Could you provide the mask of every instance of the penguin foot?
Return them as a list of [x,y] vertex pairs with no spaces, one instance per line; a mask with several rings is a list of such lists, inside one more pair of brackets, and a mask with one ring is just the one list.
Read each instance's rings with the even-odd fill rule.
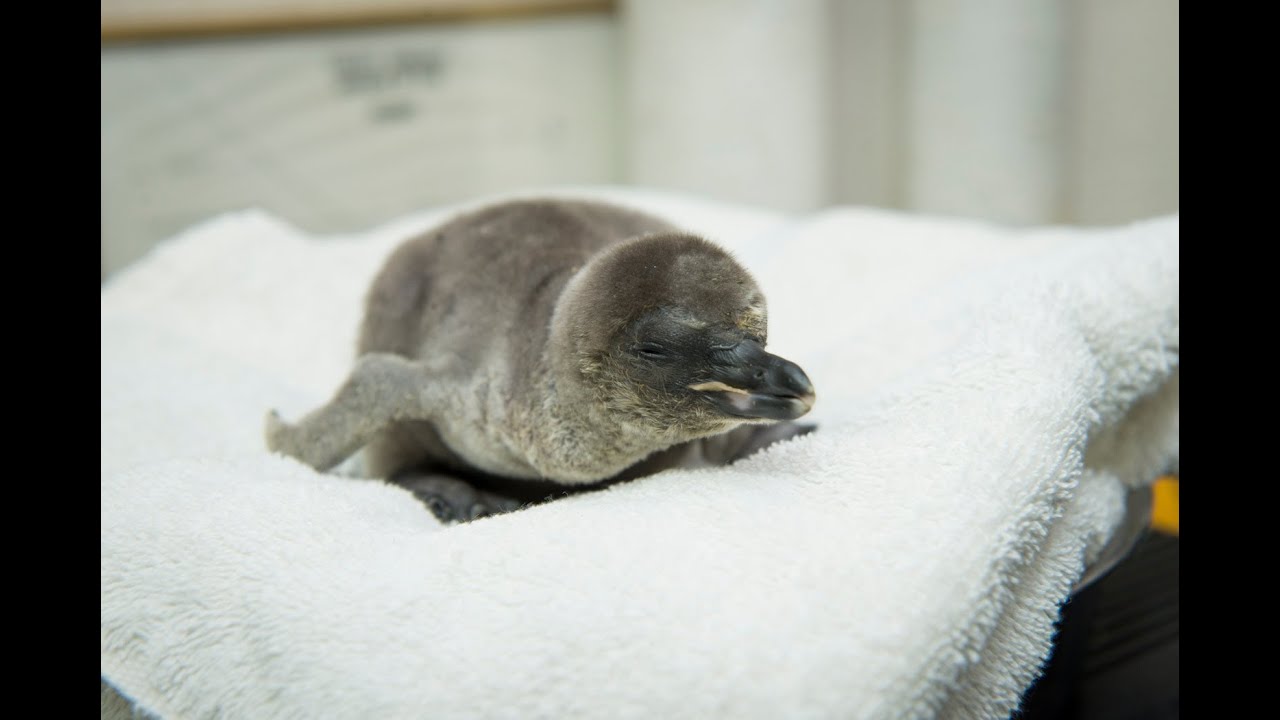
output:
[[477,489],[467,482],[453,477],[431,473],[407,473],[393,477],[388,481],[411,491],[441,522],[448,523],[466,522],[483,517],[519,510],[524,505],[516,499]]

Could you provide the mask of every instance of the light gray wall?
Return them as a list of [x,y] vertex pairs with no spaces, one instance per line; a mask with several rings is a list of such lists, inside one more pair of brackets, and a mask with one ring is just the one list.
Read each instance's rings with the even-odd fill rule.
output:
[[1064,53],[1067,34],[1060,0],[914,0],[908,15],[910,40],[903,59],[908,70],[904,80],[905,110],[903,142],[904,207],[924,212],[987,218],[1020,225],[1059,220],[1062,191],[1062,114],[1065,96]]
[[827,4],[824,0],[646,0],[623,3],[619,19],[623,42],[625,180],[789,210],[810,210],[824,204],[829,192],[827,170],[830,163]]
[[360,230],[428,206],[465,200],[485,192],[558,183],[606,183],[618,181],[616,26],[610,15],[598,14],[337,32],[321,32],[105,47],[102,53],[102,186],[103,274],[135,260],[155,242],[216,213],[248,207],[262,207],[315,234]]
[[416,209],[493,192],[553,184],[632,183],[797,212],[833,205],[858,204],[979,218],[1013,224],[1123,222],[1178,210],[1178,2],[1167,0],[619,0],[617,11],[485,22],[105,46],[102,53],[102,206],[104,275],[134,260],[154,243],[208,216],[243,207],[261,206],[314,233],[362,229]]
[[829,196],[831,202],[846,201],[881,207],[903,207],[905,195],[906,82],[910,69],[907,64],[909,4],[900,0],[860,0],[831,3],[827,32],[832,62],[830,97],[832,118],[830,183]]
[[1065,217],[1074,223],[1110,224],[1168,212],[1179,207],[1179,20],[1177,0],[1077,0],[1069,4],[1068,22],[1073,43],[1070,59],[1070,84],[1066,114],[1068,122]]
[[724,199],[796,210],[835,204],[862,204],[984,219],[1011,224],[1122,222],[1178,210],[1178,4],[1176,0],[758,0],[685,3],[663,0],[623,0],[621,13],[629,129],[621,135],[630,159],[626,180],[686,189]]

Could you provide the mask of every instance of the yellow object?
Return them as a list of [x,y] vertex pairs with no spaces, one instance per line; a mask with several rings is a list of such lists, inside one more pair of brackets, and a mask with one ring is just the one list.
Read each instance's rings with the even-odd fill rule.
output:
[[1179,520],[1179,494],[1178,477],[1166,476],[1156,480],[1152,488],[1153,497],[1151,519],[1151,527],[1158,531],[1178,536]]

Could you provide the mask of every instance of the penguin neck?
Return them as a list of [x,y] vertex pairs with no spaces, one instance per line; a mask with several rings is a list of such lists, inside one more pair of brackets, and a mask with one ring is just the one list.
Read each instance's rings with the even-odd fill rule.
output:
[[530,418],[537,439],[530,448],[538,456],[530,458],[532,465],[547,479],[563,483],[590,483],[612,477],[650,455],[675,443],[622,420],[608,407],[601,383],[594,379],[601,371],[589,354],[581,351],[581,338],[570,318],[571,313],[587,310],[570,304],[575,294],[572,279],[554,313],[541,367],[547,374],[541,379],[542,397]]
[[540,406],[533,416],[533,425],[538,438],[533,444],[537,454],[530,462],[546,479],[568,484],[591,483],[614,476],[653,453],[668,446],[650,434],[619,420],[601,400],[598,389],[572,358],[556,357],[558,353],[549,351],[548,376],[542,384],[544,392]]

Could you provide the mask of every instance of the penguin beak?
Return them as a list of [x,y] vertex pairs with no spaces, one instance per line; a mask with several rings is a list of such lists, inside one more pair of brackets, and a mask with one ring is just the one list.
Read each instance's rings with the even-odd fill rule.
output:
[[712,367],[710,380],[689,385],[689,389],[702,393],[723,412],[736,417],[782,421],[796,419],[808,413],[815,401],[815,392],[812,384],[802,369],[794,363],[766,352],[760,344],[751,340],[744,340],[730,349],[718,351],[716,360]]

